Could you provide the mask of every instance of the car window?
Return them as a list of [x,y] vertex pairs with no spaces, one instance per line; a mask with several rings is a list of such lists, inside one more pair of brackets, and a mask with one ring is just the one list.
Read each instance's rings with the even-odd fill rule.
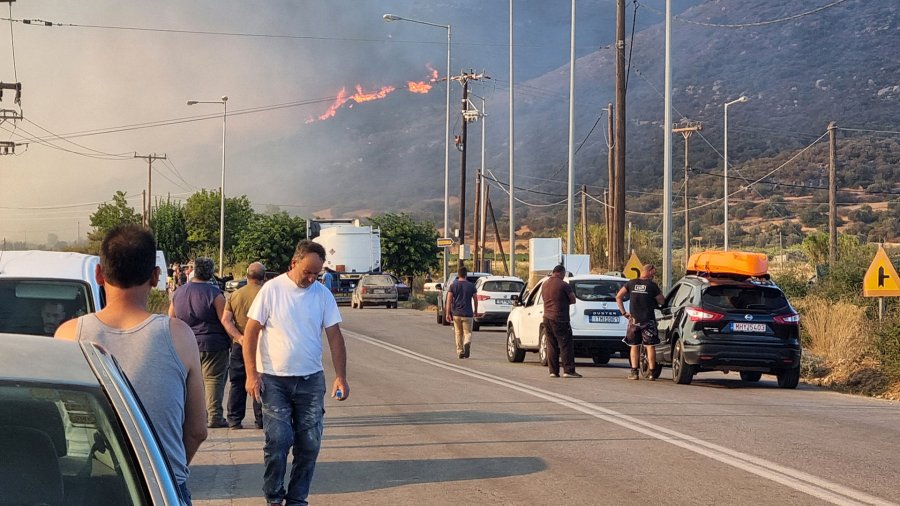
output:
[[62,322],[94,311],[89,286],[82,282],[62,280],[38,280],[0,279],[0,332],[53,336],[57,328]]
[[[146,487],[139,473],[132,447],[122,433],[115,413],[100,389],[64,387],[43,384],[32,386],[2,382],[0,386],[0,427],[3,433],[17,433],[27,440],[10,442],[0,449],[1,458],[13,457],[22,468],[40,470],[41,476],[28,477],[45,486],[28,492],[39,495],[63,492],[62,500],[50,496],[30,498],[29,504],[68,504],[73,503],[138,505],[149,504]],[[20,452],[14,447],[27,444],[27,451]],[[54,490],[54,483],[63,484]]]
[[616,295],[621,287],[624,285],[624,281],[612,280],[597,280],[591,279],[589,280],[572,280],[569,282],[573,289],[576,299],[586,301],[615,301]]
[[391,285],[395,284],[393,279],[387,275],[370,275],[363,278],[363,284],[368,285],[381,285],[379,286],[387,285]]
[[483,283],[479,289],[490,292],[500,292],[519,293],[524,285],[524,282],[513,280],[491,280]]
[[771,287],[742,285],[736,286],[723,285],[709,287],[702,295],[702,305],[728,310],[751,310],[755,309],[774,310],[783,308],[789,305],[784,295],[779,289]]
[[538,284],[540,285],[535,286],[528,295],[524,306],[531,306],[535,304],[542,285],[543,284]]
[[691,300],[692,289],[691,285],[685,283],[680,285],[673,295],[669,304],[666,304],[670,307],[676,308],[681,307],[687,304]]

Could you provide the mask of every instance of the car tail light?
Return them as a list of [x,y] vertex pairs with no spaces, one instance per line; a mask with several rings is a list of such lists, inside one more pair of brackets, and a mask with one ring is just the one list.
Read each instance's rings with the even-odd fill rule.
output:
[[724,318],[723,314],[710,311],[703,310],[695,308],[686,308],[685,310],[690,320],[695,322],[712,321],[716,321],[720,320]]
[[476,300],[481,301],[490,300],[491,298],[489,295],[479,294],[476,295]]
[[774,321],[779,324],[788,325],[799,325],[800,316],[795,313],[784,314],[786,315],[775,316]]
[[363,294],[367,293],[367,290],[365,286],[362,286],[360,289],[360,293]]

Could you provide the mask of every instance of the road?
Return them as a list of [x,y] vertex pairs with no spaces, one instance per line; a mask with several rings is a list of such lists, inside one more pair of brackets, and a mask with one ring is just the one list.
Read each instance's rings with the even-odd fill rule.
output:
[[[737,374],[702,373],[688,386],[672,384],[668,368],[657,382],[627,381],[627,361],[615,358],[606,367],[579,360],[578,369],[584,379],[551,379],[532,353],[523,364],[510,364],[505,357],[505,332],[489,326],[474,334],[471,359],[456,359],[451,329],[434,324],[434,314],[404,309],[343,309],[352,397],[343,403],[327,400],[325,438],[309,500],[314,505],[363,504],[793,504],[900,504],[900,404],[839,394],[802,384],[797,390],[780,390],[770,375],[754,386],[742,383]],[[191,489],[197,506],[262,504],[262,431],[213,429],[192,465]],[[330,358],[326,356],[326,374],[332,378]]]

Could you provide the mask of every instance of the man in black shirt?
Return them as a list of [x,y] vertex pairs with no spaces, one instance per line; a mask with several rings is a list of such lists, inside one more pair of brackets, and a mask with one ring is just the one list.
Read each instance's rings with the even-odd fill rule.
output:
[[560,359],[562,360],[564,378],[582,378],[580,374],[576,373],[575,368],[572,332],[569,315],[569,307],[576,302],[573,289],[564,279],[567,271],[563,265],[557,265],[553,270],[551,276],[543,284],[541,294],[544,303],[543,324],[547,338],[548,367],[552,378],[559,377]]
[[[655,317],[655,309],[666,301],[657,284],[652,279],[656,271],[655,265],[648,264],[643,266],[640,277],[627,282],[617,293],[616,300],[619,310],[629,321],[624,342],[630,346],[630,357],[631,371],[628,379],[634,380],[638,379],[639,356],[641,343],[646,346],[649,366],[651,370],[655,368],[655,350],[654,345],[659,343],[657,323]],[[630,312],[625,312],[623,300],[627,295],[630,299]],[[653,380],[651,375],[648,379]]]

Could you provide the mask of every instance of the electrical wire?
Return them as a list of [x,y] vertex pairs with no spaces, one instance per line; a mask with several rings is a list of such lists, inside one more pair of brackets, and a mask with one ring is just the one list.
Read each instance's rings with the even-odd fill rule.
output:
[[11,50],[12,54],[12,60],[14,72],[14,79],[16,83],[18,83],[16,59],[15,49],[15,45],[13,29],[12,14],[12,3],[11,0],[8,4],[9,9],[10,23],[9,22],[10,28]]
[[[680,16],[673,16],[673,19],[682,23],[715,28],[744,28],[765,26],[775,24],[791,21],[820,12],[846,2],[848,0],[836,0],[830,3],[814,9],[780,18],[750,23],[732,24],[707,23],[684,19]],[[641,4],[651,11],[664,16],[666,14],[645,4]]]

